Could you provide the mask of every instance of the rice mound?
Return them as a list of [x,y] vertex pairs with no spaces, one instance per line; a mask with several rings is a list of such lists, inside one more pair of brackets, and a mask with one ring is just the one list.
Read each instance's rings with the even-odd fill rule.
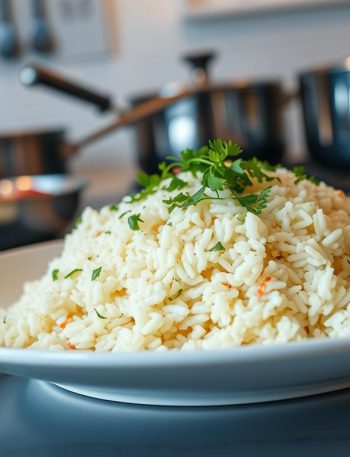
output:
[[[311,338],[350,336],[350,201],[344,194],[322,183],[318,187],[307,180],[294,185],[294,175],[284,170],[278,170],[281,182],[273,182],[269,204],[260,216],[248,213],[223,191],[224,200],[207,200],[185,210],[176,209],[170,213],[164,201],[171,193],[160,190],[143,201],[130,204],[124,199],[116,212],[105,206],[100,212],[88,208],[84,211],[81,224],[66,237],[62,255],[51,262],[45,275],[40,280],[25,284],[23,296],[8,309],[0,311],[0,347],[26,347],[55,350],[76,349],[80,350],[117,351],[226,348],[231,346],[296,341]],[[128,223],[128,214],[141,213],[140,231],[131,230]],[[187,173],[179,175],[190,183],[186,191],[193,192],[200,187],[200,181]],[[219,241],[225,250],[211,250]],[[83,270],[66,277],[74,268]],[[257,182],[253,191],[263,188]],[[56,269],[57,280],[52,277]]]

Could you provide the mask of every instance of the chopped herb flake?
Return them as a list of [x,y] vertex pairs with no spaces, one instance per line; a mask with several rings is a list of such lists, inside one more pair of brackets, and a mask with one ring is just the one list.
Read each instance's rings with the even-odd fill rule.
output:
[[98,312],[96,308],[94,308],[95,311],[97,316],[99,317],[97,318],[103,319],[107,319],[107,317],[103,316]]
[[171,192],[177,190],[179,190],[187,186],[187,182],[186,182],[175,176],[171,179],[169,186],[164,187],[164,190]]
[[175,295],[169,298],[169,302],[172,301],[176,300],[182,293],[183,291],[183,289],[180,289]]
[[78,273],[83,271],[82,269],[78,268],[76,269],[75,269],[68,273],[64,278],[65,279],[67,279],[73,276]]
[[248,212],[242,212],[244,213],[240,213],[238,216],[238,220],[240,224],[244,224],[246,219],[247,213]]
[[58,277],[59,269],[54,269],[52,272],[52,277],[53,281],[57,281],[58,279]]
[[193,205],[197,205],[200,202],[209,198],[205,193],[205,188],[203,185],[199,190],[192,195],[188,194],[179,193],[174,197],[163,201],[169,206],[169,212],[171,212],[177,207],[183,209],[187,208]]
[[216,243],[209,251],[209,252],[220,251],[224,251],[225,249],[221,242],[220,241]]
[[124,212],[119,216],[119,219],[121,219],[127,214],[131,212],[131,210],[128,210]]
[[103,267],[100,267],[92,271],[91,279],[92,281],[96,280],[99,276],[101,272],[102,268]]
[[101,233],[107,234],[111,234],[112,232],[108,230],[109,231],[104,231]]
[[77,217],[74,224],[75,226],[76,227],[77,227],[81,224],[82,220],[82,215],[81,215]]
[[117,206],[119,205],[113,204],[109,206],[109,210],[112,211],[118,211],[119,207]]
[[136,214],[128,217],[128,223],[131,230],[136,231],[140,230],[139,223],[140,222],[145,222],[139,217],[142,215],[138,214]]

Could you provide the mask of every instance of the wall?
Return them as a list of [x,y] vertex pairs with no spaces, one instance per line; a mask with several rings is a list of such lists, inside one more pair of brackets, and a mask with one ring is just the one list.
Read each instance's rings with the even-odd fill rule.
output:
[[[67,73],[111,92],[119,102],[124,100],[128,94],[158,87],[172,80],[187,80],[187,71],[179,61],[178,56],[188,49],[215,48],[221,53],[214,66],[213,75],[217,80],[238,77],[264,77],[271,76],[283,78],[287,86],[295,84],[295,75],[298,70],[322,62],[334,61],[350,53],[350,7],[331,7],[326,9],[242,18],[232,18],[189,24],[180,19],[179,3],[173,0],[118,0],[115,5],[117,46],[117,52],[114,57],[92,61],[64,61],[64,69]],[[17,80],[18,64],[0,64],[0,131],[22,127],[70,125],[70,137],[75,139],[94,128],[107,123],[111,116],[100,117],[90,109],[64,98],[56,97],[42,90],[31,91],[21,88]],[[72,162],[75,169],[86,169],[130,162],[133,158],[133,146],[130,130],[125,130],[87,149]],[[298,107],[294,106],[286,112],[287,132],[291,151],[301,151],[303,147]]]

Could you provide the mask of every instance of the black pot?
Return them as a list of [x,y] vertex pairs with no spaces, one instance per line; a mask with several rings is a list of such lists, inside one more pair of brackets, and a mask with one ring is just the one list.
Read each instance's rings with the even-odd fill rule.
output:
[[345,63],[341,65],[303,72],[299,77],[306,140],[310,154],[316,161],[324,165],[339,169],[350,168],[350,70]]

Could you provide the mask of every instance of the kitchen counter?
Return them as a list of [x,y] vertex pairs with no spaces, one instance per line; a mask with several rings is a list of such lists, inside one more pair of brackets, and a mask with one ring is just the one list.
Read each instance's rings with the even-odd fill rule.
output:
[[88,186],[84,192],[80,207],[91,206],[94,208],[100,208],[104,205],[117,202],[125,195],[131,191],[135,182],[136,169],[132,166],[124,166],[105,169],[90,170],[76,174],[80,177],[84,179],[88,182]]
[[350,433],[349,426],[350,404],[350,390],[301,399],[253,405],[222,407],[155,407],[134,405],[96,400],[70,393],[50,384],[39,381],[3,376],[0,380],[0,457],[107,457],[111,456],[144,457],[203,457],[212,456],[277,457],[312,456],[325,457],[331,455],[339,457],[350,455]]

